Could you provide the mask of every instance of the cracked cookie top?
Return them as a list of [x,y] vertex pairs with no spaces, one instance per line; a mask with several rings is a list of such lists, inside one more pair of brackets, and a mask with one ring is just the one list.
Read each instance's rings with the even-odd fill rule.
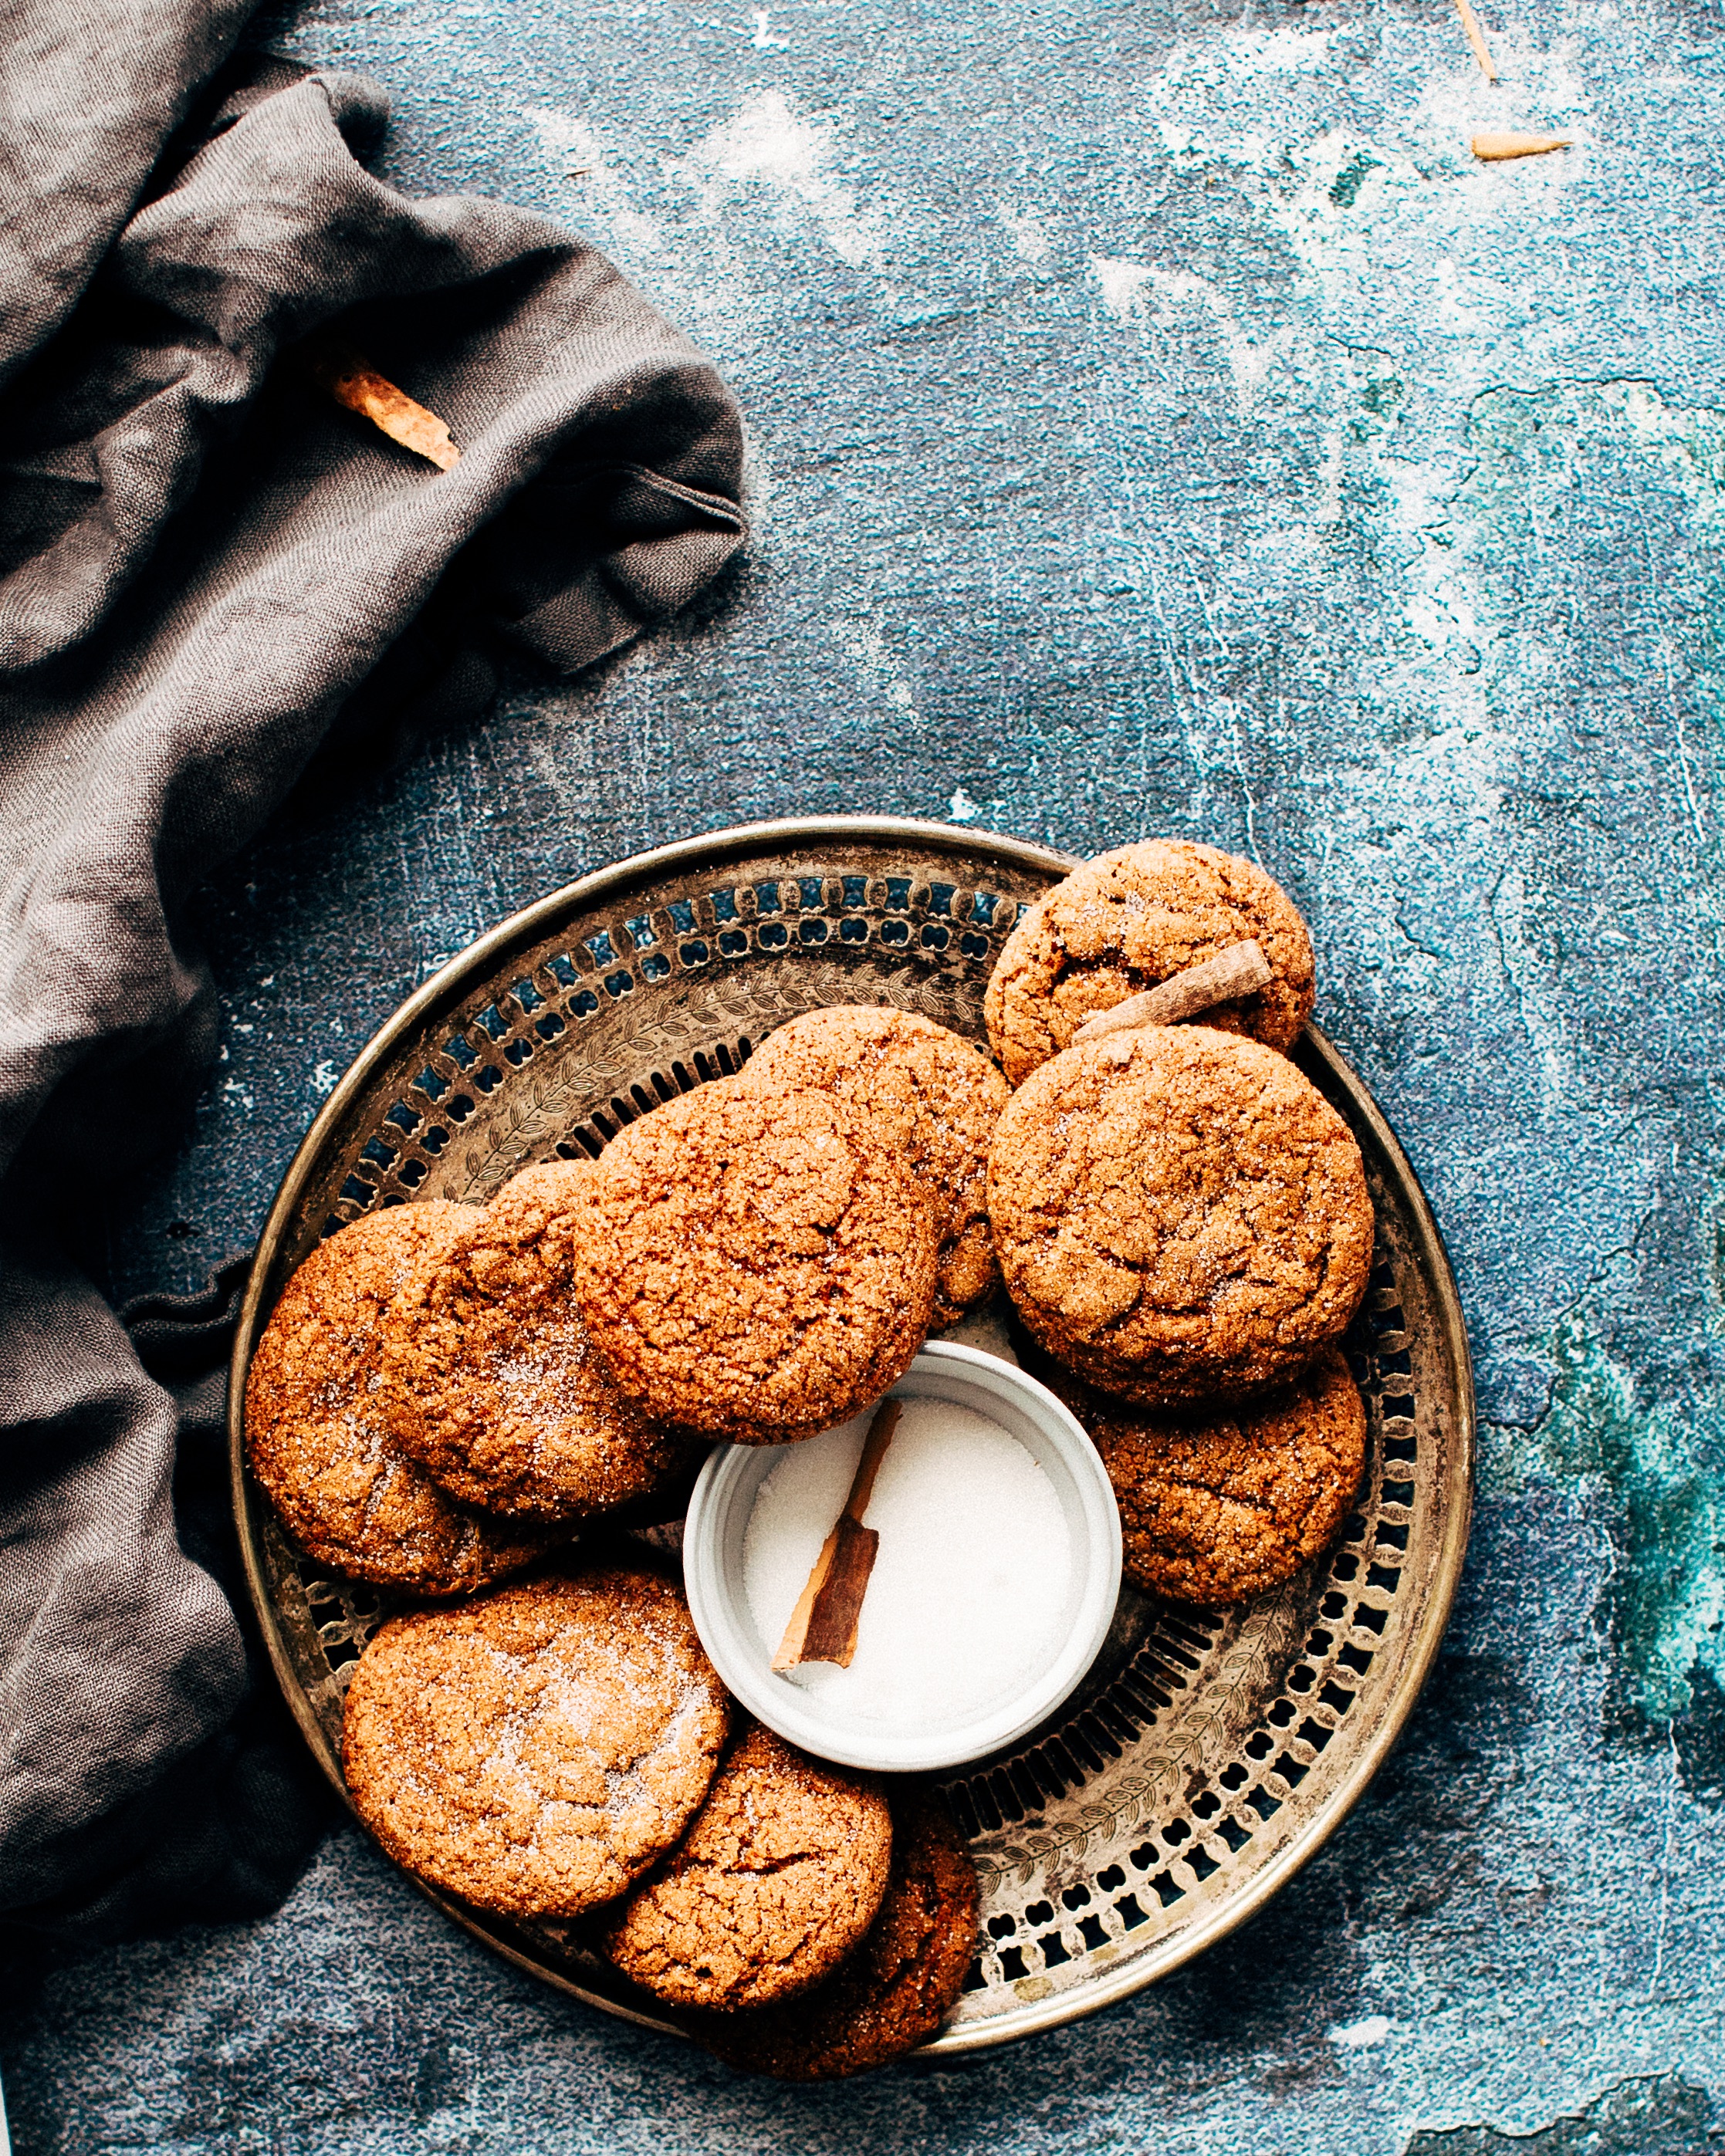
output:
[[472,1208],[433,1199],[365,1215],[341,1229],[310,1254],[284,1288],[250,1363],[246,1389],[247,1461],[294,1540],[311,1558],[347,1575],[435,1598],[472,1592],[522,1566],[552,1538],[468,1510],[429,1478],[397,1440],[385,1419],[384,1317],[418,1262],[452,1243],[476,1217]]
[[646,1568],[603,1568],[501,1589],[456,1609],[411,1614],[384,1625],[362,1656],[347,1694],[343,1728],[343,1768],[357,1810],[391,1856],[415,1874],[482,1907],[518,1917],[575,1915],[622,1893],[678,1840],[709,1789],[727,1732],[727,1697],[701,1646],[680,1589]]
[[1094,1394],[1059,1373],[1050,1378],[1092,1438],[1114,1486],[1121,1513],[1126,1575],[1142,1589],[1170,1599],[1215,1608],[1257,1595],[1285,1581],[1328,1548],[1355,1502],[1364,1466],[1367,1428],[1363,1403],[1343,1356],[1331,1349],[1291,1384],[1247,1405],[1187,1418],[1159,1414]]
[[593,1171],[590,1163],[557,1162],[523,1170],[482,1210],[465,1207],[457,1231],[428,1246],[390,1307],[385,1324],[384,1396],[398,1440],[443,1487],[463,1502],[525,1521],[576,1522],[680,1487],[697,1465],[689,1443],[645,1419],[620,1394],[592,1342],[571,1286],[572,1235]]
[[938,1252],[934,1327],[950,1326],[995,1291],[999,1281],[986,1208],[987,1158],[994,1126],[1009,1094],[1004,1079],[981,1052],[948,1029],[912,1013],[879,1006],[840,1005],[809,1011],[773,1033],[746,1065],[742,1083],[755,1091],[814,1090],[867,1114],[886,1142],[897,1148],[928,1191],[935,1210]]
[[935,1296],[937,1235],[926,1189],[866,1119],[823,1092],[753,1091],[735,1079],[714,1082],[644,1116],[614,1139],[600,1158],[578,1224],[574,1277],[584,1317],[620,1388],[650,1416],[686,1430],[744,1442],[778,1442],[818,1434],[878,1399],[909,1366],[927,1332]]
[[991,1154],[989,1206],[1006,1285],[1028,1328],[1049,1352],[1097,1389],[1153,1405],[1240,1398],[1293,1375],[1343,1333],[1366,1290],[1374,1228],[1359,1150],[1343,1119],[1290,1061],[1260,1045],[1200,1026],[1125,1031],[1069,1050],[1032,1074],[1002,1115]]
[[758,1725],[752,1725],[718,1774],[682,1845],[660,1872],[629,1897],[601,1936],[602,1950],[628,1977],[673,2005],[724,2010],[757,2007],[807,1990],[832,1972],[869,1929],[886,1892],[891,1848],[891,1822],[886,1799],[870,1781],[812,1761]]
[[1313,956],[1304,921],[1279,886],[1255,863],[1199,843],[1147,840],[1102,854],[1078,869],[1030,908],[1009,936],[985,992],[985,1015],[991,1041],[1010,1083],[1018,1086],[1035,1068],[1065,1048],[1088,1019],[1240,942],[1256,940],[1274,973],[1262,990],[1205,1011],[1203,1023],[1214,1029],[1246,1035],[1285,1052],[1296,1040],[1315,1000]]
[[891,1792],[893,1841],[889,1880],[877,1916],[855,1950],[828,1980],[795,1999],[742,2014],[701,2015],[691,2025],[699,2041],[734,2067],[798,2082],[842,2078],[878,2066],[929,2040],[955,2005],[976,1943],[979,1899],[976,1874],[968,1849],[937,1796],[925,1787],[900,1784]]

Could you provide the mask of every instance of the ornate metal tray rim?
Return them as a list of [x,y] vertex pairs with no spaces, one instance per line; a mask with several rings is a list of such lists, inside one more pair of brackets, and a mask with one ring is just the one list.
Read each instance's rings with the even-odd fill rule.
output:
[[[559,888],[511,916],[457,954],[395,1009],[344,1073],[292,1156],[259,1238],[237,1326],[228,1394],[231,1496],[248,1589],[273,1669],[298,1727],[350,1816],[355,1816],[337,1754],[295,1673],[269,1585],[246,1484],[244,1450],[244,1384],[275,1251],[325,1145],[398,1042],[498,963],[514,944],[530,945],[557,918],[603,902],[608,894],[705,863],[717,866],[729,857],[846,843],[992,849],[1025,867],[1065,875],[1078,858],[1014,837],[911,819],[843,816],[773,820],[723,828],[634,855]],[[1178,1969],[1250,1919],[1320,1850],[1350,1814],[1397,1741],[1421,1692],[1441,1643],[1461,1577],[1471,1522],[1476,1430],[1471,1358],[1458,1292],[1443,1237],[1410,1163],[1373,1096],[1319,1028],[1308,1024],[1306,1044],[1373,1142],[1411,1217],[1420,1261],[1435,1288],[1450,1377],[1461,1496],[1446,1514],[1423,1632],[1375,1730],[1320,1812],[1230,1899],[1153,1953],[1096,1975],[1081,1989],[1030,2003],[1009,2023],[949,2028],[910,2057],[928,2059],[994,2047],[1096,2013]],[[412,1883],[458,1926],[526,1973],[607,2014],[665,2035],[687,2035],[676,2021],[595,1992],[534,1958],[462,1903],[416,1879]]]

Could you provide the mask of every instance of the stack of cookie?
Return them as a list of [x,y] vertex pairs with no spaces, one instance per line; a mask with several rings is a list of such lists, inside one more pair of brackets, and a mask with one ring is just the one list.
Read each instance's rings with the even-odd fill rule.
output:
[[387,1849],[418,1876],[482,1908],[514,1917],[591,1918],[595,1943],[632,1982],[691,2014],[704,2041],[738,2066],[798,2079],[855,2073],[927,2039],[956,2001],[976,1929],[975,1875],[938,1801],[908,1784],[896,1795],[817,1764],[752,1727],[725,1752],[732,1707],[697,1641],[679,1588],[636,1564],[558,1568],[497,1586],[580,1531],[671,1518],[681,1511],[706,1439],[779,1444],[818,1435],[877,1399],[909,1366],[932,1327],[962,1318],[999,1286],[985,1202],[989,1144],[1009,1089],[979,1050],[912,1014],[844,1007],[812,1012],[775,1034],[741,1075],[673,1101],[629,1127],[598,1162],[551,1163],[522,1171],[484,1208],[430,1200],[354,1222],[319,1247],[289,1282],[254,1355],[246,1394],[249,1459],[295,1542],[318,1562],[430,1601],[473,1599],[388,1623],[362,1656],[347,1699],[343,1761],[353,1804]]
[[680,1511],[701,1459],[698,1445],[642,1416],[615,1385],[594,1350],[572,1294],[572,1209],[586,1169],[560,1163],[520,1174],[485,1208],[435,1200],[386,1210],[352,1223],[316,1250],[289,1281],[260,1341],[248,1377],[246,1416],[249,1463],[295,1540],[310,1556],[349,1575],[435,1599],[468,1593],[518,1570],[594,1518],[669,1518]]
[[[1005,945],[985,998],[990,1040],[1015,1090],[992,1147],[988,1199],[996,1249],[1016,1312],[1048,1361],[1044,1373],[1088,1429],[1108,1467],[1122,1511],[1127,1575],[1147,1591],[1208,1605],[1228,1604],[1276,1585],[1326,1548],[1353,1503],[1364,1461],[1365,1412],[1338,1345],[1364,1295],[1374,1229],[1360,1152],[1340,1116],[1286,1057],[1313,1005],[1313,958],[1305,924],[1282,891],[1255,865],[1198,844],[1153,840],[1104,855],[1075,872],[1024,916]],[[1079,1034],[1088,1021],[1181,972],[1253,940],[1271,968],[1264,987],[1185,1024]]]
[[739,1076],[702,1087],[632,1124],[597,1163],[559,1161],[525,1169],[484,1208],[434,1199],[354,1221],[312,1253],[289,1282],[260,1342],[247,1383],[248,1448],[252,1469],[301,1548],[343,1573],[434,1599],[469,1593],[509,1573],[592,1522],[639,1523],[680,1514],[706,1440],[783,1443],[829,1429],[879,1398],[911,1363],[932,1327],[949,1325],[992,1296],[999,1282],[985,1203],[989,1143],[1009,1089],[988,1059],[949,1031],[909,1013],[846,1007],[813,1011],[774,1034]]
[[933,1795],[910,1784],[888,1795],[876,1783],[817,1763],[736,1712],[700,1645],[679,1588],[652,1568],[615,1563],[541,1576],[448,1609],[417,1612],[386,1624],[362,1658],[347,1694],[343,1765],[354,1806],[388,1852],[417,1876],[481,1908],[516,1917],[583,1918],[589,1943],[643,1991],[684,2012],[692,2033],[737,2066],[798,2081],[839,2078],[882,2063],[930,2037],[956,2001],[975,1939],[976,1877],[958,1833]]
[[[976,1882],[963,1845],[932,1795],[838,1774],[739,1719],[700,1645],[678,1586],[633,1559],[550,1558],[579,1532],[675,1517],[709,1440],[787,1444],[833,1429],[883,1395],[928,1336],[988,1303],[1001,1284],[1107,1464],[1122,1510],[1128,1573],[1148,1590],[1212,1604],[1271,1588],[1325,1546],[1351,1503],[1363,1461],[1364,1413],[1337,1346],[1365,1289],[1373,1229],[1359,1153],[1341,1119],[1286,1058],[1312,1004],[1312,947],[1293,906],[1255,865],[1199,846],[1153,842],[1101,856],[1050,893],[1014,929],[987,992],[987,1024],[1001,1065],[927,1019],[870,1006],[813,1010],[772,1034],[738,1075],[675,1099],[626,1127],[599,1158],[530,1167],[483,1207],[425,1201],[354,1222],[314,1251],[284,1291],[253,1360],[246,1399],[249,1462],[292,1537],[315,1561],[434,1604],[385,1625],[359,1662],[347,1702],[343,1760],[354,1804],[390,1853],[428,1882],[503,1916],[583,1920],[597,1950],[736,2065],[798,2079],[856,2072],[927,2039],[956,2001],[976,1928]],[[1271,978],[1195,1024],[1076,1038],[1087,1019],[1248,938],[1262,947]]]

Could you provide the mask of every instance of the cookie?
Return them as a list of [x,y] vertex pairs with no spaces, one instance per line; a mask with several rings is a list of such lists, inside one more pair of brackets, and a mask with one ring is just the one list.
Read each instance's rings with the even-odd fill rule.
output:
[[986,1210],[986,1158],[994,1126],[1009,1094],[1003,1076],[978,1050],[946,1028],[914,1014],[875,1006],[844,1004],[811,1011],[781,1027],[760,1046],[745,1067],[744,1084],[763,1090],[799,1089],[824,1092],[870,1117],[886,1142],[897,1147],[929,1192],[935,1209],[939,1265],[933,1324],[937,1331],[956,1322],[994,1292],[999,1283]]
[[673,2005],[725,2011],[758,2007],[806,1991],[832,1973],[866,1932],[879,1910],[888,1880],[892,1836],[887,1801],[871,1781],[813,1762],[764,1727],[752,1725],[721,1768],[681,1845],[659,1873],[635,1892],[600,1935],[601,1950],[632,1980]]
[[1260,991],[1205,1011],[1202,1022],[1211,1029],[1245,1034],[1281,1051],[1292,1047],[1313,1007],[1314,975],[1311,941],[1301,917],[1278,885],[1255,864],[1206,845],[1173,840],[1147,840],[1101,855],[1078,869],[1029,910],[1008,937],[985,991],[985,1017],[991,1042],[1010,1083],[1019,1086],[1037,1066],[1067,1047],[1086,1019],[1241,941],[1257,941],[1274,976]]
[[1156,1415],[1054,1378],[1054,1383],[1092,1438],[1115,1488],[1122,1522],[1126,1576],[1145,1591],[1168,1599],[1217,1608],[1259,1594],[1284,1582],[1329,1547],[1355,1502],[1364,1466],[1367,1428],[1364,1404],[1343,1355],[1332,1349],[1322,1355],[1291,1385],[1237,1409],[1186,1418]]
[[555,1163],[527,1169],[512,1179],[483,1210],[468,1209],[460,1231],[429,1248],[392,1305],[385,1320],[384,1393],[398,1442],[453,1496],[516,1520],[567,1522],[613,1511],[688,1481],[693,1450],[686,1440],[652,1425],[620,1394],[592,1342],[570,1285],[573,1227],[594,1169],[589,1163]]
[[1033,1073],[1002,1114],[991,1155],[989,1207],[1007,1287],[1028,1329],[1051,1354],[1099,1390],[1152,1405],[1237,1399],[1292,1376],[1343,1333],[1366,1291],[1374,1228],[1359,1150],[1343,1119],[1288,1060],[1257,1043],[1196,1025],[1122,1032],[1068,1050]]
[[453,1501],[401,1447],[383,1419],[382,1370],[384,1315],[417,1261],[454,1240],[473,1219],[472,1209],[446,1201],[428,1201],[366,1214],[323,1241],[300,1265],[282,1292],[253,1357],[247,1380],[245,1414],[247,1461],[294,1541],[313,1560],[352,1577],[434,1598],[472,1592],[522,1566],[554,1539],[480,1516]]
[[640,1118],[614,1139],[601,1157],[577,1229],[574,1279],[583,1315],[621,1389],[655,1420],[742,1442],[779,1442],[819,1433],[878,1399],[911,1363],[929,1328],[936,1289],[936,1237],[932,1207],[911,1171],[863,1118],[822,1092],[752,1091],[735,1079],[711,1083]]
[[607,1566],[504,1588],[454,1609],[414,1613],[385,1624],[362,1656],[346,1697],[343,1765],[354,1808],[390,1855],[416,1876],[480,1907],[514,1917],[574,1916],[622,1893],[675,1843],[708,1792],[726,1734],[727,1697],[701,1646],[680,1590],[655,1571]]
[[976,1876],[967,1848],[939,1800],[931,1793],[912,1791],[892,1796],[893,1851],[889,1881],[878,1916],[857,1948],[831,1979],[797,1999],[746,2013],[700,2016],[691,2025],[699,2041],[732,2066],[788,2081],[807,2082],[844,2078],[886,2063],[930,2039],[956,2004],[976,1944],[979,1900]]

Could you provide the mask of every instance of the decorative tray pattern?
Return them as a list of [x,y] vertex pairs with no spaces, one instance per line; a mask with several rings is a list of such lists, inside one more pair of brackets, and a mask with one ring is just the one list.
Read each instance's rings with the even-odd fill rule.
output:
[[[1296,1060],[1349,1122],[1363,1148],[1378,1229],[1370,1292],[1347,1344],[1369,1410],[1369,1462],[1358,1508],[1329,1560],[1276,1594],[1228,1613],[1171,1607],[1126,1589],[1107,1645],[1084,1688],[1033,1740],[946,1784],[983,1879],[982,1934],[959,2009],[932,2050],[950,2054],[1069,2020],[1168,1974],[1258,1909],[1334,1830],[1383,1760],[1419,1693],[1446,1620],[1466,1541],[1473,1474],[1474,1404],[1464,1329],[1450,1268],[1417,1180],[1367,1091],[1315,1028]],[[910,821],[843,819],[745,827],[664,848],[588,878],[518,915],[455,960],[400,1008],[337,1086],[290,1167],[259,1243],[236,1345],[229,1404],[234,1498],[251,1591],[276,1670],[302,1731],[337,1789],[343,1689],[362,1645],[393,1604],[297,1557],[244,1469],[240,1406],[249,1355],[282,1283],[321,1236],[374,1206],[436,1196],[480,1200],[527,1162],[598,1151],[624,1122],[741,1063],[770,1029],[803,1009],[839,1001],[882,1003],[921,1012],[979,1041],[986,978],[1019,911],[1070,868],[1065,857],[1027,844]],[[562,1926],[511,1924],[433,1895],[455,1920],[523,1967],[603,2010],[667,2030],[675,2018],[629,1987]]]

